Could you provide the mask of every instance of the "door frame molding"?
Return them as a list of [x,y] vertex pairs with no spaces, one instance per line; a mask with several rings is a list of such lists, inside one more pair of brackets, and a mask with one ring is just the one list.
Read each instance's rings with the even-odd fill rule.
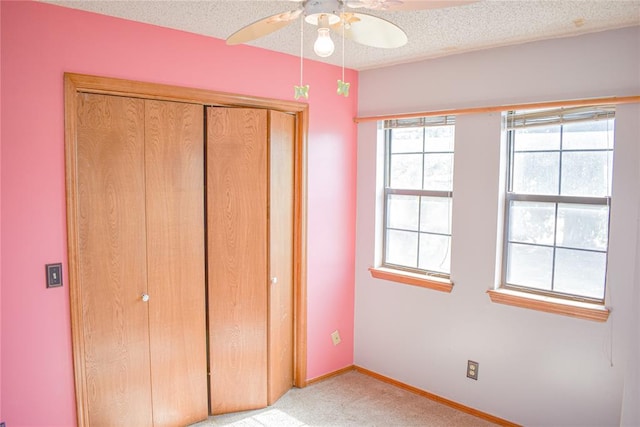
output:
[[65,156],[68,266],[71,324],[77,416],[78,426],[89,426],[85,365],[81,289],[78,285],[79,275],[78,255],[79,251],[78,236],[78,210],[77,145],[75,136],[77,129],[76,116],[77,106],[76,95],[81,92],[190,103],[209,106],[264,108],[293,114],[296,118],[296,129],[294,155],[294,247],[293,255],[294,279],[294,358],[293,362],[294,376],[294,386],[302,388],[307,385],[307,187],[307,156],[309,105],[304,103],[233,94],[208,90],[71,73],[64,73]]

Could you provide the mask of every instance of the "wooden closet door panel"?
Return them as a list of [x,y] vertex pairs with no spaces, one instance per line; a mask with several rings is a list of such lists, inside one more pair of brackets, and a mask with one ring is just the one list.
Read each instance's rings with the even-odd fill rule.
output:
[[144,104],[141,100],[121,97],[87,94],[77,94],[77,106],[78,248],[78,287],[82,300],[82,317],[86,390],[85,401],[88,405],[88,419],[91,426],[121,426],[124,421],[130,425],[151,426],[151,383],[149,371],[148,305],[142,301],[141,296],[146,290],[146,249],[144,191]]
[[263,407],[267,405],[267,191],[267,114],[265,110],[209,107],[207,111],[207,208],[210,369],[211,410],[215,414]]
[[207,388],[204,229],[204,163],[203,106],[172,102],[146,100],[145,105],[145,139],[148,285],[150,318],[149,322],[154,426],[182,426],[208,418]]
[[293,384],[293,266],[294,158],[295,119],[293,115],[270,110],[270,157],[269,176],[270,189],[269,196],[270,206],[269,227],[269,268],[272,281],[269,290],[269,404],[273,403],[290,389]]

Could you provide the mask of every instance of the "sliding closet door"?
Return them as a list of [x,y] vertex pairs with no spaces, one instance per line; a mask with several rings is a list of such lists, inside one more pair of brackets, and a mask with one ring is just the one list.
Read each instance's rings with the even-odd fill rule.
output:
[[267,405],[267,233],[267,111],[256,109],[211,108],[207,108],[207,212],[208,246],[208,283],[211,410],[214,414],[263,407]]
[[292,387],[293,383],[293,251],[294,203],[293,194],[294,172],[294,149],[295,119],[293,115],[270,110],[269,171],[269,231],[269,268],[271,280],[269,291],[269,389],[268,400],[271,405]]
[[147,235],[147,257],[148,271],[150,348],[154,426],[183,426],[206,418],[208,414],[206,350],[204,223],[204,162],[203,107],[199,105],[162,101],[146,100],[145,105],[145,140]]
[[77,94],[77,131],[77,205],[78,275],[77,292],[80,296],[85,390],[80,405],[88,406],[88,424],[94,426],[115,426],[124,423],[141,427],[152,425],[151,390],[147,304],[140,297],[147,292],[146,253],[144,151],[144,100],[92,94]]

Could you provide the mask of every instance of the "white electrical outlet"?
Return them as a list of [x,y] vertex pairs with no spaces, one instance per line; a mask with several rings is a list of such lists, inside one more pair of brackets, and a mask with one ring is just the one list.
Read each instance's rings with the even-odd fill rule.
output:
[[331,338],[334,346],[335,346],[341,343],[341,339],[338,330],[336,330],[331,334]]

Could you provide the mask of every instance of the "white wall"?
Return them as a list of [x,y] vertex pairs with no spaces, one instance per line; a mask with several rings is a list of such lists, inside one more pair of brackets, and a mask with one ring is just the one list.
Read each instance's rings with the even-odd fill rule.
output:
[[[635,287],[633,296],[629,300],[633,313],[628,320],[631,326],[628,331],[627,342],[629,346],[624,387],[623,407],[621,421],[621,425],[628,426],[640,426],[640,370],[637,365],[640,360],[640,238],[640,225],[637,230],[638,234],[637,237],[635,270]],[[640,166],[640,139],[637,135],[640,135],[640,108],[626,109],[622,112],[629,115],[629,126],[628,130],[636,135],[636,159]],[[635,175],[636,184],[635,188],[640,190],[640,173]],[[631,175],[629,182],[634,178]],[[633,152],[627,153],[632,156]],[[640,205],[638,209],[640,213]]]
[[[611,220],[608,304],[613,310],[608,322],[600,323],[491,303],[485,292],[499,281],[497,265],[501,226],[504,151],[502,145],[499,113],[458,116],[456,127],[452,253],[453,292],[449,294],[370,278],[367,268],[375,263],[377,210],[382,200],[376,182],[381,153],[375,122],[359,124],[356,265],[355,364],[494,415],[528,426],[600,426],[619,425],[622,412],[626,423],[632,423],[638,377],[627,373],[627,359],[638,358],[637,326],[632,326],[638,306],[636,269],[638,228],[640,166],[638,116],[640,109],[636,104],[619,107],[616,119],[616,147]],[[640,94],[640,28],[633,28],[495,49],[368,71],[360,72],[359,116],[493,105]],[[480,362],[478,382],[465,378],[466,360]]]

